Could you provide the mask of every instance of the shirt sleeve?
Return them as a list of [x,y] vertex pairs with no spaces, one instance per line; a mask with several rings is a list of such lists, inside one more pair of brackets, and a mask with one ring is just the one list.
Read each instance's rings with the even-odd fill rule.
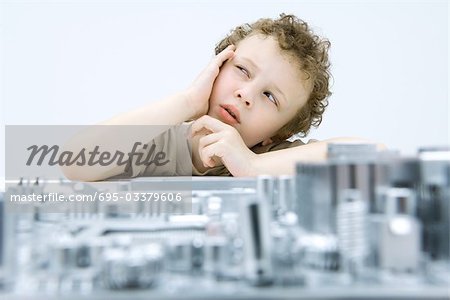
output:
[[258,154],[285,149],[299,146],[306,145],[300,140],[298,139],[294,141],[285,141],[272,143],[267,145],[263,146],[259,144],[250,149],[255,153]]
[[192,176],[192,157],[189,142],[187,137],[188,129],[186,125],[182,124],[177,126],[170,127],[170,128],[140,147],[136,152],[140,157],[141,161],[139,163],[137,155],[128,161],[124,172],[116,176],[109,178],[110,180],[119,179],[128,179],[143,176]]

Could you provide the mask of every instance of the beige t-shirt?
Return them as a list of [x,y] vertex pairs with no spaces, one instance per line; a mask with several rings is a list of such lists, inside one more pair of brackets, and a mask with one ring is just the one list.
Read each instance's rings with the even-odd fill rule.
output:
[[[160,152],[165,154],[165,161],[169,161],[160,167],[154,164],[142,164],[138,165],[135,160],[129,162],[128,171],[113,177],[109,179],[120,179],[137,177],[142,176],[232,176],[225,166],[220,166],[209,169],[201,174],[192,164],[192,151],[188,136],[188,134],[192,123],[184,123],[184,124],[172,127],[149,142],[145,150],[140,151],[144,157],[148,156],[152,145],[155,144],[153,156]],[[301,140],[296,140],[292,142],[286,141],[270,144],[265,146],[257,145],[251,148],[254,153],[258,154],[304,145]]]

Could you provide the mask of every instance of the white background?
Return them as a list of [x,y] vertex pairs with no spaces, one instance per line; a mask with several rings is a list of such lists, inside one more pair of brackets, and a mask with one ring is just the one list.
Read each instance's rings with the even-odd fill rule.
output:
[[[292,13],[308,22],[317,33],[328,38],[332,44],[330,55],[334,80],[330,104],[320,128],[312,131],[309,138],[321,139],[338,136],[362,136],[379,141],[406,154],[414,154],[419,146],[449,144],[449,138],[449,35],[448,19],[449,5],[446,1],[199,1],[1,1],[0,28],[0,90],[2,127],[6,124],[91,124],[186,88],[212,57],[215,44],[235,26],[245,22],[252,22],[261,17],[277,17],[281,12]],[[0,178],[4,173],[4,132],[3,127],[0,134],[2,145],[0,149]]]

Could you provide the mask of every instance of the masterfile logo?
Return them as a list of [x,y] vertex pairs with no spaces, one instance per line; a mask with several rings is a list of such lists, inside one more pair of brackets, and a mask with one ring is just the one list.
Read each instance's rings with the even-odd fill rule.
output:
[[[6,163],[5,174],[6,180],[16,180],[20,178],[34,178],[59,179],[64,178],[63,168],[72,167],[101,168],[109,166],[122,166],[125,173],[136,167],[147,170],[154,170],[157,177],[159,171],[163,172],[170,164],[175,164],[178,159],[184,162],[191,162],[191,156],[190,149],[187,145],[187,126],[181,125],[176,127],[163,125],[141,126],[113,126],[101,125],[89,126],[45,125],[41,126],[17,125],[5,125],[5,153]],[[94,138],[83,138],[93,132]]]
[[[135,156],[136,158],[136,165],[144,165],[148,166],[154,164],[157,166],[164,166],[170,161],[164,151],[156,151],[156,144],[153,143],[149,148],[148,144],[143,144],[140,142],[134,142],[131,152],[125,153],[121,151],[116,151],[113,153],[109,151],[104,151],[100,152],[100,146],[96,145],[92,151],[88,151],[86,148],[82,148],[77,154],[72,151],[60,151],[60,147],[56,145],[51,146],[47,145],[33,145],[27,148],[30,152],[26,165],[29,166],[33,164],[40,166],[46,161],[49,166],[59,165],[60,166],[69,166],[73,165],[82,166],[92,166],[99,165],[101,166],[116,165],[120,166],[125,165],[125,172],[127,172],[131,162]],[[143,150],[146,151],[148,147],[149,149],[144,158]],[[142,145],[142,150],[139,149]]]

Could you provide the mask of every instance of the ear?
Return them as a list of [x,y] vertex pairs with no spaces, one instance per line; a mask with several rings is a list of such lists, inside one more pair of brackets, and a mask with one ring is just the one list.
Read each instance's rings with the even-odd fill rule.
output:
[[271,138],[269,138],[263,141],[262,142],[262,146],[265,146],[270,144],[274,142],[273,141]]

